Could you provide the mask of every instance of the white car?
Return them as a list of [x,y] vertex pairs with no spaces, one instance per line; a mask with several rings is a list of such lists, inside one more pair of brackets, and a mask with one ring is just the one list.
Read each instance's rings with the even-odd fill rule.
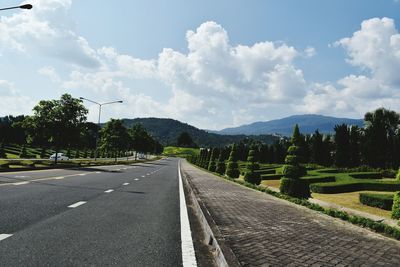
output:
[[[69,160],[69,157],[66,156],[62,153],[57,153],[57,159],[58,161]],[[51,155],[49,159],[52,160],[56,160],[56,153],[55,153]]]

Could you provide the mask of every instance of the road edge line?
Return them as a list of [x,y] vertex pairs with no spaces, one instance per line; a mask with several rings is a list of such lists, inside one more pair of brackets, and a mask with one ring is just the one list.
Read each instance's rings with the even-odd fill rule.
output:
[[180,207],[180,213],[181,235],[181,239],[182,259],[182,263],[184,267],[191,266],[197,266],[197,262],[196,260],[194,247],[192,238],[190,226],[188,214],[186,203],[185,194],[183,188],[183,182],[180,168],[181,164],[181,161],[179,161],[178,166],[179,185]]

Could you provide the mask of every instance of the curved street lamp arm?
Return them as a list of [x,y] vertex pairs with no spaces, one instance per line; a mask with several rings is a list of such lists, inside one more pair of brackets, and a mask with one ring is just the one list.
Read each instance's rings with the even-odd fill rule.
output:
[[99,103],[89,99],[82,97],[78,98],[81,100],[85,100],[89,102],[92,102],[93,103],[101,106],[102,104]]

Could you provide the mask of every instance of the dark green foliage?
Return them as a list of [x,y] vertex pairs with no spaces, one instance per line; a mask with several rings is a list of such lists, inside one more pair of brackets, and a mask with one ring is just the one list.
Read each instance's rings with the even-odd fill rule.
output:
[[350,176],[357,179],[381,179],[382,177],[382,172],[361,172],[357,173],[350,173],[349,176]]
[[88,151],[89,150],[85,149],[82,157],[84,158],[88,158]]
[[79,157],[80,159],[80,154],[79,150],[76,150],[74,158],[78,159]]
[[95,150],[91,150],[90,153],[90,158],[94,158],[95,156]]
[[4,147],[4,143],[3,141],[0,145],[0,158],[6,158],[6,155]]
[[396,192],[394,195],[393,201],[392,212],[392,218],[396,219],[400,219],[400,192]]
[[226,167],[223,154],[222,151],[221,151],[219,156],[216,168],[216,172],[221,175],[223,175],[225,173],[226,169]]
[[46,148],[42,148],[40,154],[40,158],[44,159],[45,157],[46,159]]
[[213,147],[210,160],[208,167],[208,170],[212,172],[215,172],[216,171],[217,163],[216,163],[218,156],[218,151],[215,147],[214,149]]
[[294,197],[301,198],[309,198],[311,195],[308,182],[299,178],[307,173],[307,172],[304,166],[300,165],[299,155],[303,151],[295,144],[301,144],[302,137],[301,137],[297,124],[294,129],[292,140],[293,144],[292,146],[288,148],[288,155],[286,156],[285,163],[286,163],[283,168],[283,178],[281,179],[280,190],[281,193]]
[[398,180],[400,180],[400,168],[399,168],[396,178]]
[[263,174],[262,176],[261,174],[261,179],[264,180],[278,180],[282,178],[283,176],[283,174]]
[[392,210],[393,202],[393,194],[380,194],[364,193],[360,193],[359,195],[359,199],[362,204],[367,205],[373,207],[375,207],[386,210]]
[[194,142],[192,138],[189,134],[189,133],[184,131],[178,136],[177,141],[177,146],[182,147],[192,147],[194,148],[198,146],[194,143]]
[[308,184],[319,183],[335,182],[336,180],[334,176],[323,176],[321,177],[315,177],[317,178],[311,177],[306,177],[300,178],[303,180],[308,182]]
[[227,164],[226,171],[226,175],[231,178],[238,178],[240,174],[239,168],[236,157],[236,145],[234,144],[233,143],[231,151]]
[[280,192],[287,195],[298,198],[309,198],[311,195],[309,187],[307,181],[301,179],[283,178],[281,179],[280,188]]
[[259,170],[259,165],[255,160],[254,156],[255,152],[254,148],[250,150],[249,153],[247,160],[246,170],[244,176],[244,180],[247,182],[258,185],[261,183],[261,176],[259,172],[256,171]]
[[331,194],[351,192],[358,191],[395,191],[400,190],[400,183],[393,181],[376,181],[372,180],[370,181],[367,180],[363,181],[345,182],[323,183],[319,183],[311,184],[310,187],[311,191],[316,193]]
[[349,161],[350,157],[350,135],[348,126],[345,124],[340,124],[342,125],[337,125],[334,127],[335,133],[334,140],[335,138],[335,165],[339,167],[349,167],[350,165]]
[[22,158],[28,158],[27,149],[26,150],[26,145],[23,145],[20,152],[19,157]]
[[71,158],[71,150],[72,149],[68,148],[66,155],[68,158]]

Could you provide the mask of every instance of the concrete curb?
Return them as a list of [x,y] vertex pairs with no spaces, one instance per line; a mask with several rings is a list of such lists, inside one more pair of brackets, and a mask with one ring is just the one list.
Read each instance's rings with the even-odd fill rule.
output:
[[204,240],[207,240],[208,245],[212,247],[212,252],[216,264],[221,267],[234,266],[241,266],[236,257],[230,248],[225,245],[225,241],[217,227],[211,215],[204,204],[196,195],[195,191],[189,181],[187,173],[181,167],[182,179],[187,190],[188,196],[193,204],[194,210],[196,215],[199,220],[201,226],[204,233]]

